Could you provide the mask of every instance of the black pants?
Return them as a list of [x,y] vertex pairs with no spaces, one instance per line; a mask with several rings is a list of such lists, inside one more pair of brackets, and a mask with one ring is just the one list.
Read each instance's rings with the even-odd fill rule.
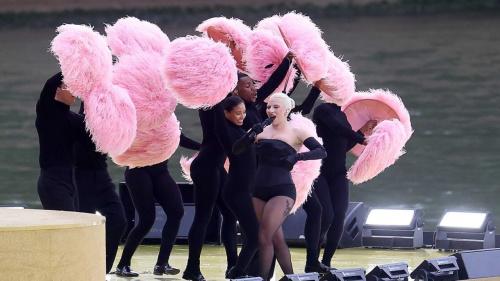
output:
[[243,232],[245,240],[244,240],[243,245],[235,265],[245,272],[252,259],[258,250],[258,234],[259,224],[252,202],[252,197],[249,191],[233,191],[238,188],[234,186],[229,182],[224,187],[224,199],[229,208],[235,216]]
[[78,208],[78,195],[73,182],[73,172],[72,168],[57,168],[52,168],[42,169],[38,180],[37,188],[40,200],[44,209],[49,210],[76,211]]
[[162,240],[156,264],[161,265],[167,264],[173,247],[184,212],[181,194],[177,185],[168,172],[167,162],[140,168],[126,169],[125,174],[125,179],[135,208],[138,214],[139,219],[135,227],[130,231],[118,266],[121,267],[130,265],[132,256],[144,237],[151,228],[155,220],[156,211],[155,202],[158,202],[166,213],[167,219],[162,232]]
[[222,241],[225,247],[228,267],[229,268],[236,264],[237,257],[236,234],[236,218],[225,204],[222,198],[221,188],[224,183],[225,177],[225,172],[222,168],[213,167],[199,163],[193,162],[191,169],[191,175],[194,186],[195,215],[188,235],[189,251],[189,255],[186,270],[192,273],[200,273],[200,257],[206,234],[208,225],[211,218],[214,207],[217,206],[221,213],[223,218],[222,229]]
[[336,176],[332,175],[328,176],[320,175],[317,180],[315,186],[314,191],[317,195],[323,208],[322,217],[321,238],[327,231],[326,243],[322,261],[323,264],[330,266],[332,258],[338,246],[341,236],[343,232],[345,216],[348,208],[349,198],[349,189],[348,182],[344,173]]
[[304,228],[304,232],[306,245],[306,255],[307,253],[306,262],[306,266],[313,266],[318,263],[321,241],[322,237],[321,235],[322,207],[319,199],[316,192],[313,191],[309,196],[308,200],[303,204],[303,208],[307,215]]
[[79,200],[79,211],[89,213],[100,212],[106,219],[106,271],[108,274],[113,265],[119,243],[124,233],[126,225],[126,221],[122,204],[115,190],[115,186],[106,170],[89,170],[75,169],[75,181],[78,192]]

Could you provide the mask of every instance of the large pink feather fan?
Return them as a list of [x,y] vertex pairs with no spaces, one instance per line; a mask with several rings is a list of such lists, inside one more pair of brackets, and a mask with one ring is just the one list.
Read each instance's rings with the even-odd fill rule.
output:
[[107,41],[114,55],[120,57],[124,55],[134,55],[138,52],[145,52],[150,53],[152,52],[163,55],[167,48],[170,41],[167,35],[155,24],[132,17],[125,17],[120,19],[113,25],[107,25],[105,29],[107,36]]
[[158,54],[152,53],[138,52],[132,56],[128,55],[121,57],[119,61],[114,66],[114,70],[113,83],[120,86],[128,91],[137,111],[137,125],[140,130],[145,130],[158,127],[163,124],[170,116],[174,112],[177,102],[174,96],[166,90],[160,65],[161,59]]
[[[250,43],[245,53],[245,59],[247,63],[247,70],[249,75],[252,79],[257,81],[255,85],[259,88],[266,82],[277,68],[288,53],[288,49],[281,37],[275,35],[271,32],[267,30],[256,30],[258,31],[253,31],[250,37]],[[296,75],[296,70],[291,66],[282,83],[277,87],[276,92],[281,92],[286,87],[287,93],[293,86],[293,80]]]
[[348,63],[344,62],[332,53],[329,53],[327,64],[328,64],[328,71],[326,77],[322,79],[318,87],[322,90],[321,97],[326,103],[334,103],[340,106],[342,106],[347,99],[354,95],[355,91],[355,79],[354,74],[350,71],[350,67]]
[[261,20],[254,26],[254,30],[266,30],[271,31],[274,35],[279,36],[281,37],[281,33],[279,29],[279,24],[281,21],[281,17],[278,15],[273,15],[273,16],[265,18]]
[[[181,156],[179,163],[180,163],[182,175],[184,179],[190,183],[193,183],[192,179],[190,175],[190,167],[194,159],[198,156],[198,152],[194,153],[191,157]],[[230,163],[228,158],[227,157],[224,164],[224,168],[227,173],[229,170]]]
[[179,123],[174,113],[164,124],[157,128],[143,131],[139,130],[132,146],[123,154],[113,157],[112,158],[115,163],[122,166],[127,166],[130,168],[149,166],[160,163],[170,158],[176,150],[180,141],[180,130]]
[[74,95],[85,101],[90,93],[99,89],[106,89],[110,87],[112,72],[112,55],[103,36],[96,32],[89,26],[82,25],[64,24],[57,28],[58,35],[51,41],[51,51],[56,56],[59,61],[64,78],[64,82],[72,93]]
[[[320,175],[321,160],[310,160],[308,161],[298,161],[294,166],[291,172],[293,181],[295,185],[297,194],[294,206],[292,208],[292,213],[294,213],[307,199],[311,191],[312,186],[315,180]],[[316,138],[321,142],[321,139],[317,136],[315,124],[309,119],[298,113],[291,114],[290,126],[303,130],[307,130],[308,134]],[[309,151],[303,144],[299,152]]]
[[196,29],[196,30],[203,33],[215,41],[224,43],[229,47],[239,69],[245,71],[245,62],[243,59],[243,54],[247,47],[251,30],[248,26],[243,23],[240,19],[220,17],[216,17],[203,21]]
[[286,44],[292,50],[296,56],[297,63],[304,75],[305,81],[312,83],[326,77],[328,66],[325,62],[328,60],[329,48],[328,46],[321,36],[322,32],[307,16],[293,12],[291,12],[282,16],[279,26]]
[[[360,129],[368,120],[376,120],[380,122],[384,120],[398,119],[402,123],[408,140],[413,132],[409,114],[401,99],[399,97],[388,90],[378,89],[372,89],[367,92],[357,92],[348,99],[342,107],[342,111],[345,113],[350,124],[355,131]],[[357,144],[351,151],[354,155],[359,156],[363,150],[364,146]]]
[[368,138],[368,144],[347,173],[347,178],[355,184],[359,184],[370,180],[395,162],[399,157],[405,153],[403,149],[408,137],[404,125],[397,119],[391,120],[384,120],[376,126],[373,132]]
[[112,85],[105,91],[101,90],[91,93],[85,101],[84,105],[85,109],[85,121],[87,129],[91,134],[93,140],[96,145],[97,150],[107,153],[111,156],[119,155],[127,150],[132,144],[136,136],[137,124],[136,109],[127,92],[127,91],[118,86]]
[[176,39],[172,42],[167,50],[166,59],[163,70],[167,84],[167,88],[176,96],[178,102],[189,108],[205,108],[210,107],[218,103],[226,97],[228,93],[235,88],[237,81],[237,72],[236,63],[230,52],[229,48],[222,43],[214,41],[208,38],[191,36]]

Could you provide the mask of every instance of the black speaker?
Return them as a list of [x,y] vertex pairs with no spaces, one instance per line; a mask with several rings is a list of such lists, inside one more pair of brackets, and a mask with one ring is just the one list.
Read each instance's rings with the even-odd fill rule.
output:
[[345,248],[362,247],[362,235],[363,225],[367,215],[368,209],[363,202],[350,202],[348,208],[344,222],[344,229],[343,233],[339,242],[339,248]]
[[443,257],[425,260],[409,275],[416,281],[453,281],[458,280],[458,272],[459,268],[458,266],[456,257],[452,256]]
[[366,281],[365,269],[361,268],[352,268],[350,269],[343,269],[337,270],[331,269],[328,273],[321,277],[320,281]]
[[282,226],[284,234],[285,239],[288,243],[293,244],[304,244],[305,242],[304,230],[305,222],[307,216],[305,212],[301,207],[293,215],[289,215],[284,222]]
[[453,255],[457,258],[457,262],[459,267],[459,278],[460,280],[500,276],[500,248],[495,248],[493,249],[486,249],[469,251],[465,251],[459,252]]
[[289,274],[282,277],[279,281],[319,281],[319,274],[315,272],[310,272],[312,273],[293,274]]
[[408,265],[405,263],[394,263],[390,264],[386,264],[377,266],[371,271],[366,275],[366,280],[369,281],[407,281],[409,276],[408,269]]

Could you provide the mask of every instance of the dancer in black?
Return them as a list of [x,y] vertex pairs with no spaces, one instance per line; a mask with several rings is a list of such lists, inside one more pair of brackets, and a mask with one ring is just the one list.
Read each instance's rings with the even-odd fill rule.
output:
[[[344,220],[348,205],[349,197],[348,182],[346,178],[346,154],[355,144],[367,144],[364,135],[369,134],[372,129],[376,125],[376,121],[370,120],[357,132],[353,131],[348,121],[346,116],[341,110],[340,106],[332,103],[325,103],[316,107],[313,114],[313,122],[316,123],[318,136],[322,138],[328,155],[323,161],[320,174],[314,186],[314,191],[318,196],[322,205],[322,223],[321,238],[328,230],[327,240],[322,260],[322,264],[330,267],[332,258],[334,254],[343,231]],[[319,250],[320,245],[316,246]]]
[[[79,205],[79,211],[89,213],[100,212],[106,219],[106,273],[109,273],[113,265],[119,243],[122,237],[126,227],[126,221],[122,204],[115,190],[115,186],[112,181],[107,169],[106,155],[96,151],[96,147],[88,133],[86,137],[78,140],[75,145],[75,165],[74,174],[76,186],[78,191]],[[79,114],[84,114],[84,107],[82,102]]]
[[[267,111],[268,116],[274,118],[273,125],[268,127],[256,137],[256,147],[259,158],[259,165],[257,169],[253,203],[260,223],[259,236],[259,250],[261,267],[260,276],[265,280],[269,279],[269,273],[274,253],[285,275],[293,273],[290,254],[281,229],[281,225],[290,212],[296,198],[295,189],[290,172],[296,162],[303,160],[320,159],[326,157],[326,152],[319,142],[302,129],[289,126],[287,120],[289,114],[294,105],[293,100],[283,93],[276,93],[270,96]],[[251,131],[235,143],[234,152],[241,151],[254,139],[256,132]],[[303,144],[309,148],[309,152],[297,153],[298,148]]]
[[220,198],[221,187],[224,182],[224,172],[223,167],[226,155],[217,137],[215,130],[215,121],[221,105],[220,103],[209,109],[199,109],[199,115],[203,136],[199,154],[193,161],[190,169],[190,173],[194,186],[195,214],[188,236],[189,250],[189,256],[186,268],[183,274],[183,278],[187,280],[192,280],[201,281],[205,279],[200,270],[200,257],[206,234],[208,224],[211,218],[214,207],[217,204],[223,216],[223,232],[222,237],[226,252],[228,263],[228,269],[235,265],[237,258],[236,235],[236,219],[229,209],[223,205],[224,202]]
[[[252,203],[251,195],[256,168],[256,158],[254,144],[249,144],[247,149],[242,153],[236,154],[232,153],[232,148],[235,142],[240,138],[246,134],[242,127],[246,114],[245,104],[241,98],[237,96],[232,96],[227,98],[223,102],[223,110],[216,119],[216,130],[222,145],[229,158],[230,164],[229,170],[226,182],[223,188],[223,198],[230,209],[235,215],[244,233],[245,240],[236,264],[228,272],[226,278],[234,279],[247,275],[246,270],[258,247],[258,221]],[[263,126],[259,124],[256,126]]]
[[[182,198],[179,188],[169,173],[168,168],[168,160],[154,165],[144,167],[132,168],[127,168],[125,172],[125,180],[132,200],[139,217],[137,225],[130,231],[120,260],[117,266],[116,275],[124,277],[135,277],[139,275],[130,269],[131,258],[144,237],[152,227],[155,219],[155,201],[160,204],[167,216],[167,220],[162,231],[162,237],[160,249],[156,263],[153,272],[156,275],[170,274],[171,275],[179,273],[179,269],[174,268],[169,265],[168,260],[179,229],[180,223],[184,213]],[[200,145],[181,134],[181,140],[180,145],[189,149],[198,149]]]
[[86,135],[85,128],[82,121],[82,117],[75,113],[70,111],[70,107],[75,101],[75,97],[73,97],[69,91],[64,88],[62,73],[59,72],[47,80],[43,88],[36,106],[36,120],[35,124],[39,138],[40,151],[39,156],[39,161],[41,172],[38,181],[38,192],[42,205],[44,209],[55,210],[76,211],[78,204],[78,198],[76,189],[73,182],[73,167],[74,163],[73,148],[74,142]]

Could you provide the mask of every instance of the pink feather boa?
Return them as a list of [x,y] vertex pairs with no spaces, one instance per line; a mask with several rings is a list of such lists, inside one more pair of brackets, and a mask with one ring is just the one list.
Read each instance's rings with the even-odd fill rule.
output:
[[[342,108],[346,115],[353,129],[357,130],[363,126],[367,121],[373,119],[379,121],[372,134],[367,138],[368,146],[357,145],[350,151],[358,157],[358,158],[348,172],[348,177],[353,183],[358,184],[366,181],[374,177],[396,161],[400,156],[404,154],[404,146],[411,136],[413,132],[409,114],[401,99],[398,96],[387,90],[378,89],[374,90],[373,89],[367,92],[358,92],[345,102]],[[364,105],[356,105],[357,102],[364,102]]]
[[228,93],[235,88],[237,81],[237,72],[236,63],[231,55],[228,47],[221,43],[215,42],[208,38],[196,37],[191,36],[177,39],[171,42],[170,46],[167,51],[163,72],[166,79],[167,87],[174,95],[180,103],[189,108],[205,108],[210,107],[216,104],[226,97]]
[[[294,205],[291,211],[293,214],[306,201],[312,189],[312,185],[320,173],[321,164],[321,160],[311,160],[307,161],[300,161],[295,164],[291,172],[293,181],[295,185],[297,197]],[[321,142],[321,139],[317,136],[316,127],[312,121],[298,113],[291,114],[290,125],[293,127],[307,130],[309,134],[313,136]],[[304,152],[309,150],[303,145],[298,152]]]
[[281,21],[281,17],[277,15],[273,15],[273,16],[265,18],[261,20],[254,26],[254,30],[266,30],[270,31],[275,35],[281,37],[281,33],[279,28],[279,24]]
[[[187,182],[192,183],[193,183],[192,179],[190,175],[190,168],[193,161],[198,155],[198,152],[197,152],[190,157],[189,158],[183,155],[181,157],[179,161],[181,168],[182,176]],[[227,157],[224,164],[224,168],[228,173],[229,169],[230,163],[228,158]]]
[[[230,47],[232,54],[237,63],[238,68],[245,71],[246,67],[246,63],[243,59],[243,54],[247,48],[251,29],[246,25],[240,19],[220,17],[216,17],[203,21],[196,29],[196,31],[201,32],[215,41],[220,41]],[[235,46],[232,46],[233,42]]]
[[[247,68],[249,75],[252,79],[258,81],[255,86],[259,87],[267,81],[280,64],[288,52],[288,49],[281,37],[275,35],[271,32],[267,30],[256,30],[258,31],[253,31],[250,37],[250,43],[245,54],[245,59],[247,63]],[[282,92],[286,85],[286,90],[289,91],[293,86],[293,80],[296,75],[296,70],[291,66],[283,82],[277,87],[276,92]],[[270,65],[273,65],[267,68],[265,67]]]
[[107,25],[105,29],[107,36],[107,41],[114,55],[120,57],[126,55],[134,55],[140,51],[148,53],[153,52],[159,54],[164,55],[170,41],[167,35],[156,25],[146,21],[140,20],[134,17],[125,17],[120,19],[113,25]]
[[121,154],[128,149],[134,140],[136,135],[137,122],[136,109],[126,90],[112,84],[112,57],[105,40],[100,34],[94,31],[90,27],[81,25],[62,25],[56,30],[60,33],[52,40],[51,49],[59,61],[64,78],[65,83],[70,91],[85,102],[85,118],[87,130],[91,133],[92,138],[98,150],[112,156]]
[[302,71],[307,82],[312,83],[326,76],[328,69],[328,64],[324,63],[328,61],[329,47],[323,39],[321,30],[312,22],[310,18],[304,15],[293,12],[291,12],[284,15],[279,23],[279,27],[282,33],[283,38],[289,47],[296,56],[297,62]]
[[333,53],[329,53],[327,64],[328,65],[328,69],[326,77],[322,79],[319,88],[322,90],[321,97],[325,102],[330,103],[334,103],[340,106],[342,106],[347,99],[354,95],[355,91],[355,79],[354,75],[350,70],[349,64],[336,57]]
[[147,53],[143,52],[137,52],[132,56],[130,55],[122,56],[119,61],[114,66],[114,71],[113,82],[128,91],[137,111],[137,127],[142,131],[158,127],[166,121],[174,112],[177,102],[174,96],[166,90],[165,84],[161,70],[161,57],[159,54],[152,52]]
[[174,113],[172,114],[163,125],[159,127],[142,131],[138,130],[137,135],[131,147],[123,154],[113,157],[112,160],[117,164],[123,166],[127,166],[130,168],[149,166],[160,163],[170,158],[174,153],[178,147],[180,140],[180,130],[179,123]]

